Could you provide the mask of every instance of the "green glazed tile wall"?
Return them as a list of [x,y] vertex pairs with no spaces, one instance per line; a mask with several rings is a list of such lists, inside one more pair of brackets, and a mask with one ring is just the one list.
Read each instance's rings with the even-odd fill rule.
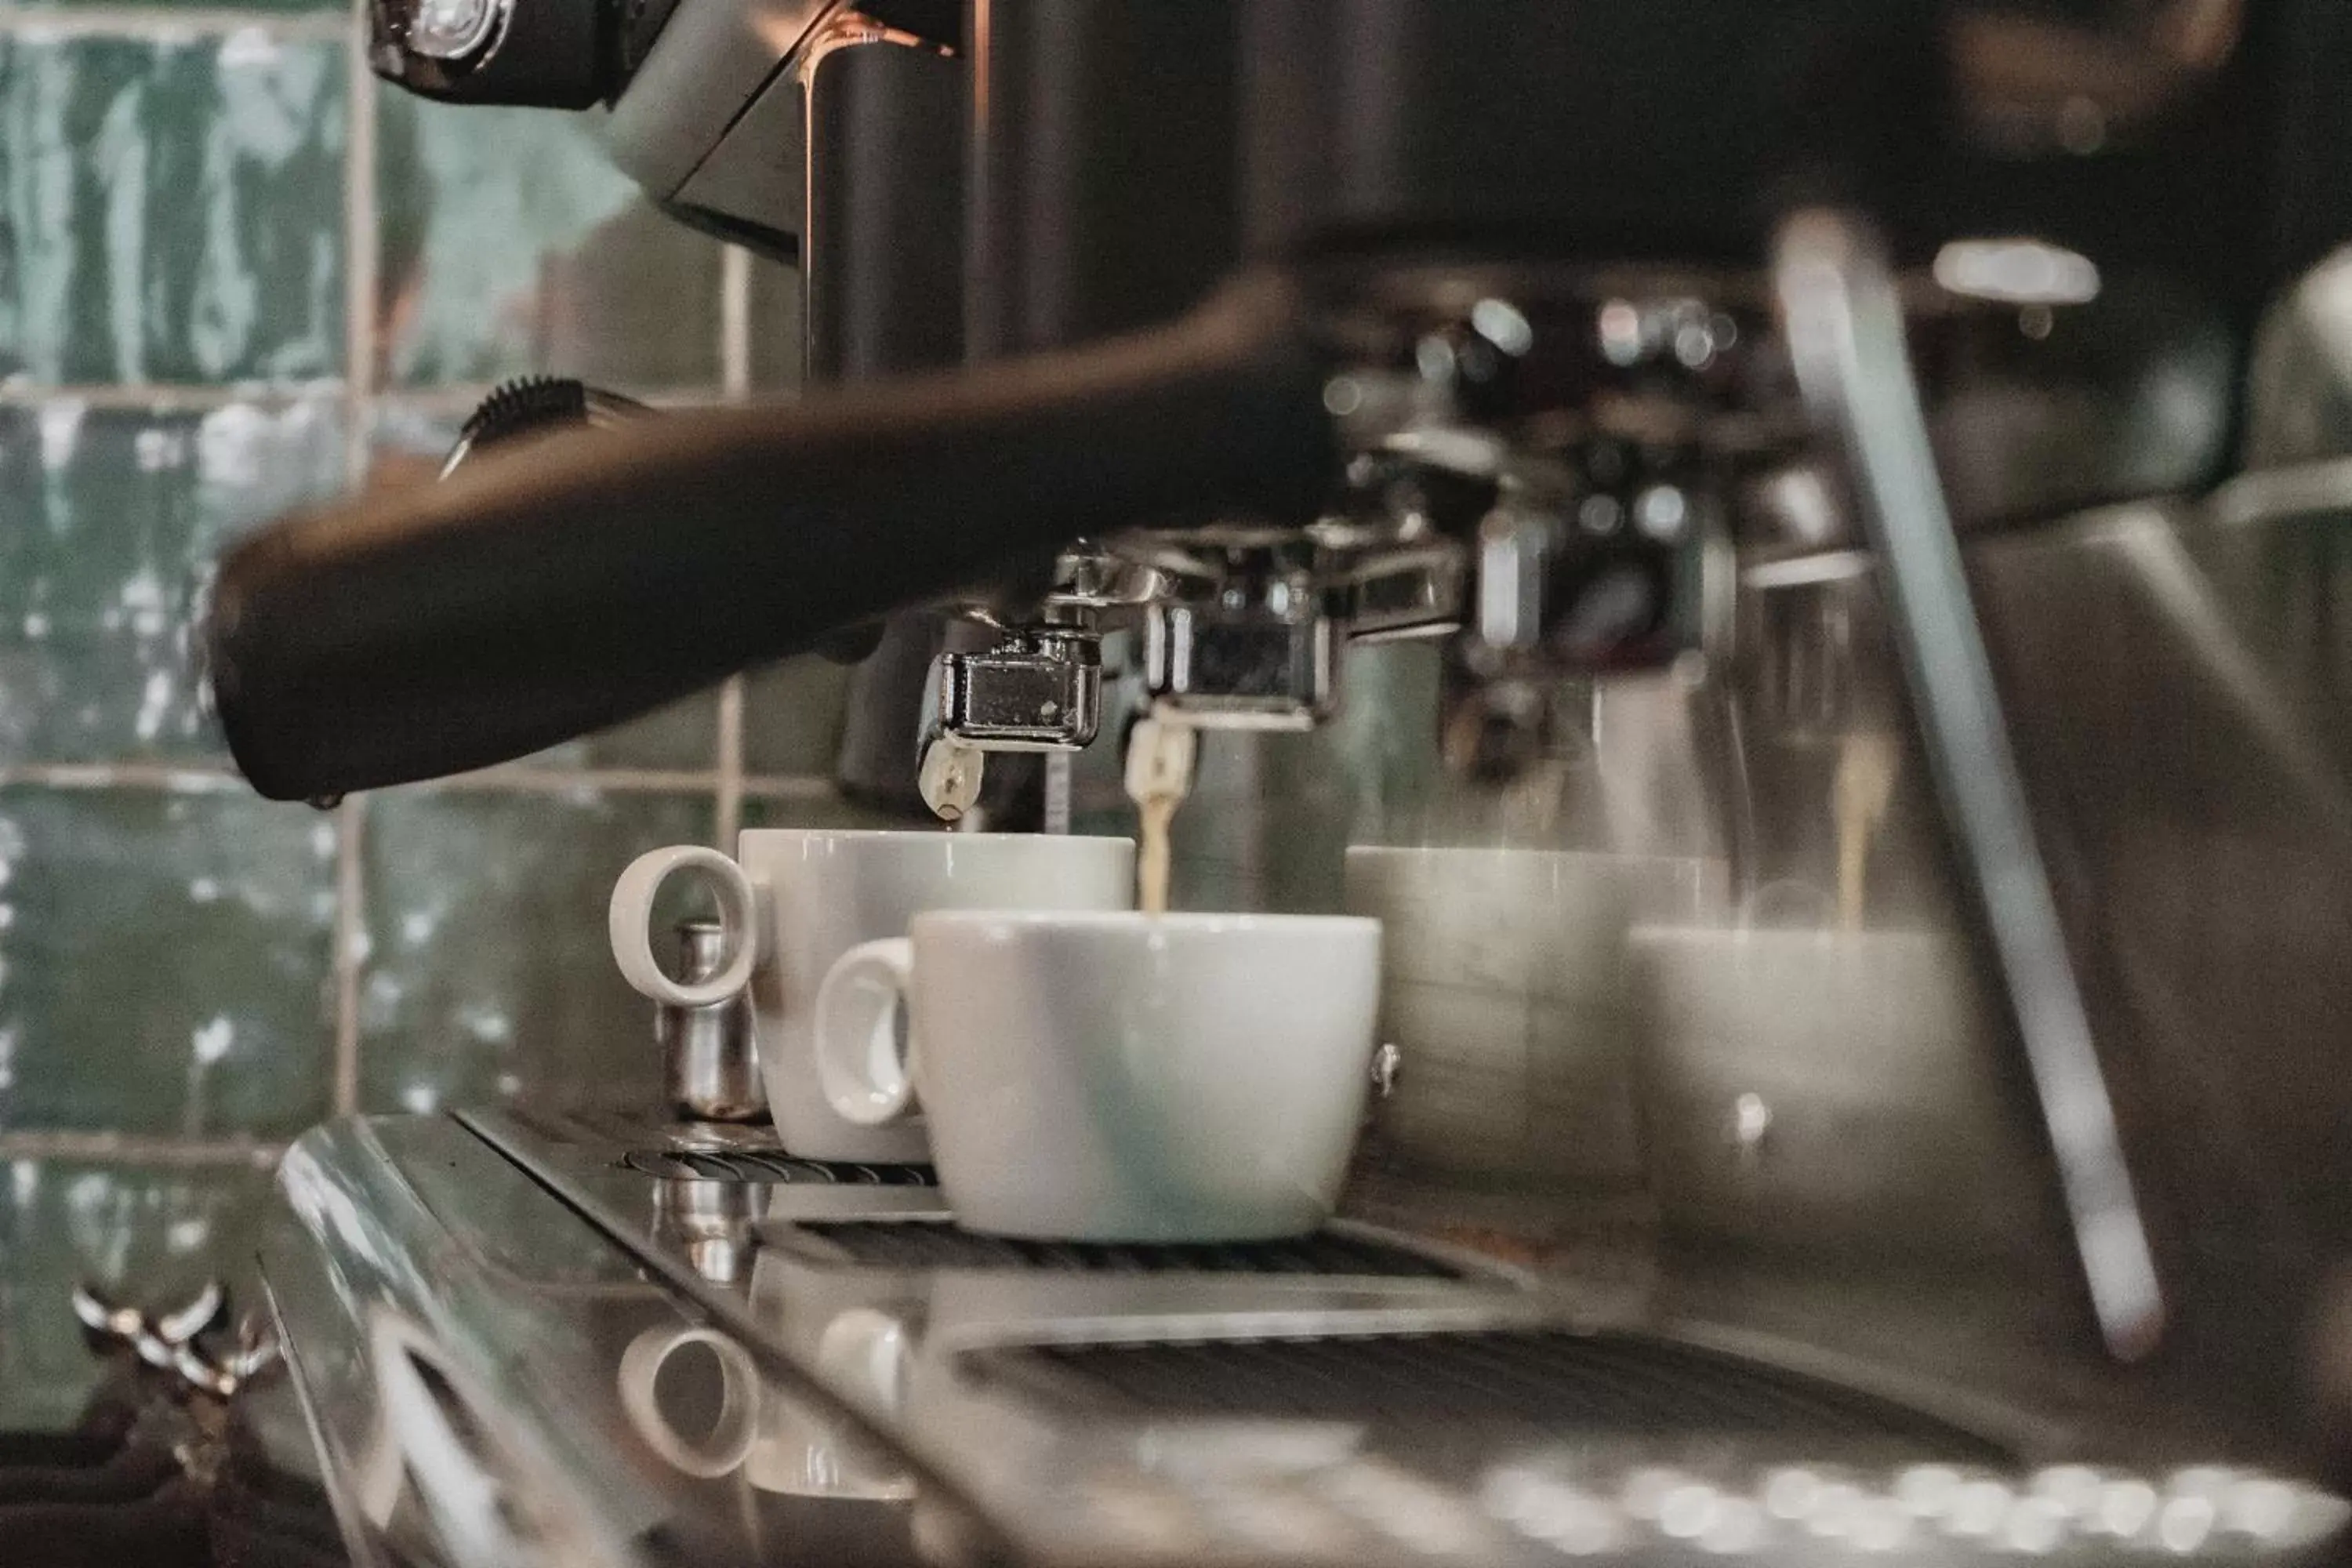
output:
[[721,374],[719,249],[703,237],[657,215],[567,116],[517,109],[460,111],[388,89],[378,101],[376,163],[383,331],[379,340],[383,384],[401,388],[484,382],[558,364],[590,380],[641,388],[717,386]]
[[21,30],[0,39],[0,188],[6,201],[0,264],[8,284],[0,309],[0,374],[48,383],[310,381],[341,370],[345,251],[341,228],[350,106],[341,51],[330,41],[282,40],[248,26],[216,37],[121,38]]
[[195,601],[223,545],[257,521],[341,489],[347,435],[341,400],[328,397],[285,404],[239,402],[198,412],[161,406],[94,406],[87,398],[58,395],[29,405],[0,406],[0,763],[218,761],[217,745],[205,731],[188,633]]
[[670,843],[714,841],[714,802],[706,795],[624,793],[587,785],[555,795],[391,792],[369,807],[360,1029],[362,1108],[417,1111],[520,1095],[535,1102],[650,1104],[658,1084],[646,1005],[621,982],[609,958],[604,913],[614,873],[638,853]]
[[93,1373],[67,1307],[76,1279],[100,1279],[146,1303],[177,1300],[209,1273],[241,1278],[277,1152],[321,1117],[500,1099],[629,1100],[654,1085],[646,1010],[614,976],[602,933],[602,900],[626,859],[654,844],[730,839],[738,826],[867,821],[829,785],[844,677],[824,665],[790,663],[488,774],[350,800],[330,813],[260,802],[234,776],[203,706],[191,635],[217,553],[242,532],[288,510],[353,489],[430,482],[457,424],[491,381],[528,371],[578,374],[667,407],[790,389],[798,377],[797,289],[791,275],[667,222],[606,163],[586,118],[429,106],[365,75],[352,7],[298,0],[37,0],[0,7],[0,1427],[69,1421]]
[[331,963],[341,825],[334,817],[284,812],[236,789],[63,791],[30,784],[0,788],[0,864],[7,873],[0,940],[0,1129],[58,1128],[194,1139],[238,1132],[280,1139],[320,1119],[330,1109],[333,996]]

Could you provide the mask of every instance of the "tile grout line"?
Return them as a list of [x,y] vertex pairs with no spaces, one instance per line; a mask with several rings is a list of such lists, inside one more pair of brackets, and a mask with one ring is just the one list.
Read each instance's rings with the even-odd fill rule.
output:
[[827,775],[771,775],[747,774],[740,783],[744,798],[784,801],[831,800],[840,795],[836,780]]
[[238,1166],[259,1170],[274,1166],[287,1146],[279,1142],[241,1139],[185,1139],[134,1133],[63,1130],[26,1130],[0,1132],[0,1160],[83,1160],[164,1166]]
[[[585,792],[620,795],[716,794],[722,779],[718,770],[594,769],[565,770],[504,765],[404,787],[409,794],[431,792],[458,795],[541,795],[572,796]],[[0,764],[0,787],[29,786],[65,791],[117,791],[193,795],[250,794],[250,786],[236,772],[223,766],[155,763],[58,763]],[[739,773],[736,784],[745,799],[817,799],[835,793],[834,781],[824,775]]]
[[134,763],[73,763],[0,764],[0,786],[32,785],[64,791],[148,791],[170,794],[217,794],[243,792],[247,787],[239,774],[219,766]]
[[[107,384],[0,382],[0,407],[36,407],[62,403],[84,405],[97,409],[174,410],[258,405],[285,407],[361,396],[427,414],[471,413],[499,383],[490,382],[421,385],[411,389],[366,391],[336,379],[302,383],[134,383]],[[700,407],[723,403],[727,395],[712,384],[631,389],[632,396],[658,407]]]
[[[834,781],[824,775],[751,774],[740,767],[741,697],[737,693],[733,770],[589,769],[569,771],[508,764],[406,786],[410,791],[444,791],[454,794],[481,794],[576,795],[584,792],[625,795],[698,793],[718,795],[731,787],[744,798],[798,799],[834,794]],[[719,751],[728,755],[728,687],[719,692]]]
[[[742,247],[730,245],[721,251],[719,280],[719,362],[722,395],[730,402],[742,400],[751,390],[751,257]],[[740,828],[744,794],[743,748],[745,707],[745,679],[740,673],[728,678],[719,694],[714,764],[718,782],[713,804],[715,841],[721,848],[734,845]]]
[[16,5],[0,5],[0,32],[37,42],[92,37],[137,39],[175,44],[201,37],[261,32],[276,42],[339,41],[346,37],[347,17],[340,12],[291,13],[225,6],[197,6],[182,9],[104,4],[75,6],[70,10]]
[[714,795],[714,837],[721,848],[734,845],[740,831],[746,784],[743,768],[744,679],[740,675],[729,678],[719,693],[715,789]]
[[126,383],[103,385],[14,382],[0,384],[0,406],[34,407],[60,404],[75,404],[103,410],[121,409],[168,411],[254,405],[289,407],[341,400],[347,391],[341,380],[281,384],[226,383],[216,384],[159,383]]
[[[349,389],[345,480],[353,490],[365,486],[371,466],[377,362],[378,225],[376,180],[377,103],[375,79],[367,63],[368,0],[353,0],[342,21],[347,78],[344,226],[346,279],[344,384]],[[360,1005],[365,950],[364,799],[352,795],[337,805],[336,914],[332,963],[335,1001],[331,1112],[350,1116],[359,1110],[361,1076]]]
[[365,479],[371,433],[364,427],[376,385],[376,340],[378,215],[376,209],[377,82],[367,63],[368,0],[353,0],[341,35],[346,45],[348,134],[346,140],[344,208],[346,255],[346,362],[344,381],[353,402],[352,479],[356,483]]
[[366,942],[362,851],[365,818],[365,798],[352,795],[337,806],[336,913],[332,973],[335,984],[335,1042],[331,1106],[335,1116],[345,1116],[358,1111],[360,1094],[360,999]]

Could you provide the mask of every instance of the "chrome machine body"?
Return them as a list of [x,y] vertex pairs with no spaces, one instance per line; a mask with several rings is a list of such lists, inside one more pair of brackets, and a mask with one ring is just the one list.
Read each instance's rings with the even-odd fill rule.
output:
[[[1262,803],[1194,785],[1217,737],[1328,737],[1371,842],[1671,864],[1685,901],[1622,919],[1584,1098],[1622,1104],[1622,1155],[1563,1158],[1530,1108],[1539,1042],[1491,1059],[1453,1041],[1539,1037],[1550,1002],[1498,1026],[1469,998],[1393,1059],[1339,1228],[1288,1248],[1027,1248],[956,1232],[922,1170],[818,1167],[742,1127],[509,1113],[324,1129],[290,1156],[271,1288],[352,1537],[391,1561],[1537,1562],[1565,1554],[2340,1558],[2352,1387],[2352,1166],[2340,1056],[2352,1004],[2352,754],[2344,733],[2351,484],[2314,411],[2342,395],[2323,269],[2258,334],[2264,308],[2352,229],[2352,126],[2331,83],[2352,33],[2326,5],[2222,1],[1594,4],[763,5],[727,0],[572,14],[561,49],[530,0],[379,6],[380,71],[456,100],[609,105],[615,158],[673,211],[803,269],[814,390],[801,407],[630,421],[467,461],[432,491],[284,525],[227,563],[211,641],[225,721],[256,784],[295,799],[497,762],[768,658],[820,646],[860,653],[862,762],[939,815],[1068,825],[1070,760],[1124,747],[1129,794],[1246,813]],[[982,787],[1025,755],[1049,759],[1035,802]],[[481,573],[537,580],[511,595],[451,591]]]

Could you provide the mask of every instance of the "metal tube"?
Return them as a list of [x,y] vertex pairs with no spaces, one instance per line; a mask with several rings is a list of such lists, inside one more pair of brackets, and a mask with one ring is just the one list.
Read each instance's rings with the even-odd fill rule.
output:
[[2163,1331],[2165,1307],[2139,1204],[2124,1156],[2114,1109],[2038,844],[1908,361],[1898,294],[1874,233],[1856,218],[1812,209],[1795,214],[1780,227],[1773,258],[1776,291],[1799,386],[1814,417],[1842,442],[1866,531],[1881,562],[1894,636],[1964,870],[1971,879],[2033,1080],[2101,1332],[2111,1354],[2130,1361],[2151,1352]]

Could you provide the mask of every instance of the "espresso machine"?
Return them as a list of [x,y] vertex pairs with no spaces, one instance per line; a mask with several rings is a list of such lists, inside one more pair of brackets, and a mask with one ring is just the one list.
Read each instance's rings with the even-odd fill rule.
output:
[[[926,1167],[806,1161],[757,1126],[508,1109],[331,1125],[291,1151],[264,1268],[289,1374],[353,1552],[379,1562],[1508,1562],[1822,1557],[2337,1560],[2352,1396],[2352,1162],[2336,1058],[2352,1015],[2352,788],[2341,603],[2352,474],[2310,444],[2268,306],[2352,231],[2352,18],[2316,0],[1210,1],[1172,7],[1079,0],[700,0],[558,8],[527,0],[375,0],[373,68],[411,91],[604,113],[614,157],[671,214],[803,269],[811,384],[793,405],[553,422],[467,453],[438,484],[283,521],[224,563],[208,628],[212,686],[239,766],[265,795],[307,801],[500,763],[795,652],[858,657],[861,754],[938,818],[1067,828],[1074,777],[1160,813],[1276,809],[1198,784],[1220,749],[1301,742],[1331,767],[1426,760],[1411,791],[1360,779],[1387,837],[1353,848],[1490,854],[1468,898],[1384,913],[1392,973],[1428,960],[1431,1007],[1399,1008],[1339,1223],[1295,1242],[1212,1247],[1013,1243],[957,1229]],[[1673,868],[1672,890],[1576,952],[1608,987],[1570,1106],[1532,1093],[1537,1024],[1504,1068],[1486,1058],[1496,950],[1558,971],[1569,949],[1528,941],[1523,871],[1572,853]]]

